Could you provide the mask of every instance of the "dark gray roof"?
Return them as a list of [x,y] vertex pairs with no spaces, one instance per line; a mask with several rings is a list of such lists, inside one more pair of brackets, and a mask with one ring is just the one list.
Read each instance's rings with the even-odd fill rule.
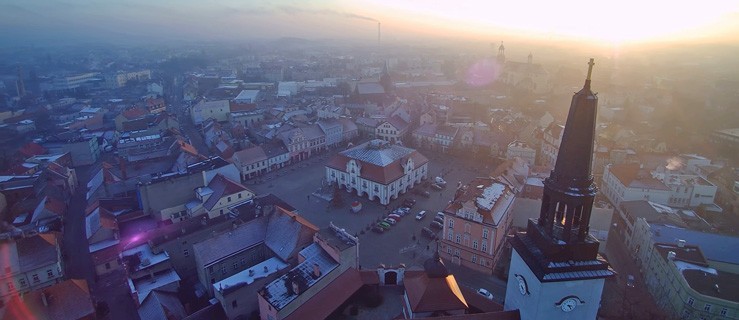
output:
[[23,272],[30,271],[34,269],[58,262],[57,248],[54,242],[57,237],[52,234],[44,234],[26,238],[21,238],[16,241],[17,254],[20,267]]
[[389,165],[396,161],[408,156],[412,154],[415,150],[398,145],[376,139],[341,152],[341,154],[349,158],[358,160],[376,165],[382,167]]
[[653,243],[676,243],[680,240],[685,240],[686,244],[699,246],[705,257],[709,260],[723,262],[733,264],[739,264],[739,255],[735,254],[739,246],[739,237],[735,237],[724,235],[702,232],[665,225],[651,224],[650,228],[652,235]]
[[367,82],[365,83],[357,83],[357,92],[360,94],[384,94],[385,92],[384,88],[379,83],[373,82]]
[[266,231],[265,244],[279,257],[286,262],[297,246],[300,238],[303,225],[295,219],[288,215],[284,214],[274,214],[270,216]]
[[[147,296],[139,308],[138,313],[141,319],[152,320],[159,320],[180,319],[184,318],[187,314],[182,304],[175,293],[154,290]],[[171,314],[172,318],[169,317]]]
[[222,233],[214,237],[193,245],[194,254],[204,266],[206,266],[221,259],[226,256],[247,248],[260,244],[264,241],[266,234],[266,225],[267,221],[264,219],[255,219],[244,224],[230,231]]
[[[304,292],[324,278],[324,277],[340,265],[334,259],[316,243],[312,243],[311,245],[302,250],[300,254],[306,259],[300,264],[281,277],[266,285],[260,293],[275,309],[280,310],[297,298],[299,294]],[[297,283],[300,291],[298,295],[292,292],[292,281]],[[314,264],[317,265],[321,273],[317,278],[313,274]]]

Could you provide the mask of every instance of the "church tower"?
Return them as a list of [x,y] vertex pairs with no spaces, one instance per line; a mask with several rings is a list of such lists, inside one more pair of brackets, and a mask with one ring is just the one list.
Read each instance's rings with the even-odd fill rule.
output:
[[587,77],[583,88],[573,96],[555,168],[544,182],[544,191],[539,218],[529,220],[526,233],[518,233],[510,241],[513,248],[506,293],[505,310],[519,310],[523,320],[538,319],[596,319],[605,279],[615,274],[607,262],[598,254],[599,241],[589,234],[589,223],[595,195],[598,191],[593,179],[591,166],[594,143],[597,108],[597,95],[590,90],[593,59],[590,59]]
[[499,47],[498,48],[497,62],[501,65],[503,65],[505,62],[505,48],[502,41]]

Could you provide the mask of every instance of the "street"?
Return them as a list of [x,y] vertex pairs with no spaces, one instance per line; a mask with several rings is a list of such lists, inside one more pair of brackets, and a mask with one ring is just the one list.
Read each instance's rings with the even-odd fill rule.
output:
[[[262,183],[255,179],[245,184],[259,194],[273,193],[295,207],[301,215],[320,228],[327,227],[331,222],[360,236],[360,265],[364,268],[374,268],[380,265],[393,266],[404,264],[408,267],[422,267],[424,261],[433,255],[437,245],[421,234],[421,227],[428,227],[436,213],[442,210],[452,198],[458,181],[466,182],[477,176],[487,176],[492,169],[473,169],[474,164],[470,161],[455,159],[447,155],[437,156],[430,152],[424,153],[430,155],[429,172],[430,179],[445,172],[444,179],[449,182],[449,186],[441,191],[429,190],[432,194],[428,199],[409,192],[390,203],[387,210],[380,204],[341,190],[343,205],[337,208],[329,205],[328,201],[309,195],[320,188],[325,172],[324,164],[329,157],[338,152],[333,151],[290,166],[261,177]],[[505,292],[505,281],[448,263],[448,267],[460,284],[475,289],[483,287],[491,291],[501,303]],[[370,231],[361,232],[374,224],[378,219],[394,208],[400,206],[404,199],[409,197],[418,200],[408,215],[404,216],[398,223],[382,234],[378,234]],[[350,213],[350,203],[356,200],[362,202],[362,210],[358,213]],[[415,214],[422,210],[428,211],[426,217],[419,221],[414,218]]]

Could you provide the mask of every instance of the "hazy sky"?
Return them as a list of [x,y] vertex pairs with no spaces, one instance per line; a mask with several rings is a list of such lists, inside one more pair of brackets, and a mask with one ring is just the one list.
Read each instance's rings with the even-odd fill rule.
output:
[[74,39],[78,41],[107,39],[114,42],[119,39],[224,40],[283,37],[376,39],[378,21],[382,21],[384,40],[404,40],[419,36],[491,38],[497,40],[512,34],[523,34],[543,38],[566,37],[599,41],[605,43],[621,43],[659,39],[681,40],[698,39],[730,39],[735,42],[739,37],[739,1],[725,0],[682,1],[648,0],[591,1],[579,0],[541,1],[499,0],[362,0],[340,1],[331,0],[275,1],[228,0],[209,1],[197,0],[130,0],[126,1],[104,0],[0,0],[0,38],[5,46],[28,39],[34,41]]

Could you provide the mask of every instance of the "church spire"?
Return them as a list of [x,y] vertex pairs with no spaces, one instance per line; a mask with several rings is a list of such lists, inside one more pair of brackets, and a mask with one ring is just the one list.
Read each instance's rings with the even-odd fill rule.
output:
[[594,148],[595,129],[597,110],[597,97],[590,89],[592,70],[594,62],[590,59],[587,77],[583,88],[573,96],[568,116],[554,169],[549,178],[545,180],[545,188],[540,215],[538,223],[553,240],[567,242],[583,242],[588,235],[589,223],[594,197],[597,191],[592,175],[592,156]]

